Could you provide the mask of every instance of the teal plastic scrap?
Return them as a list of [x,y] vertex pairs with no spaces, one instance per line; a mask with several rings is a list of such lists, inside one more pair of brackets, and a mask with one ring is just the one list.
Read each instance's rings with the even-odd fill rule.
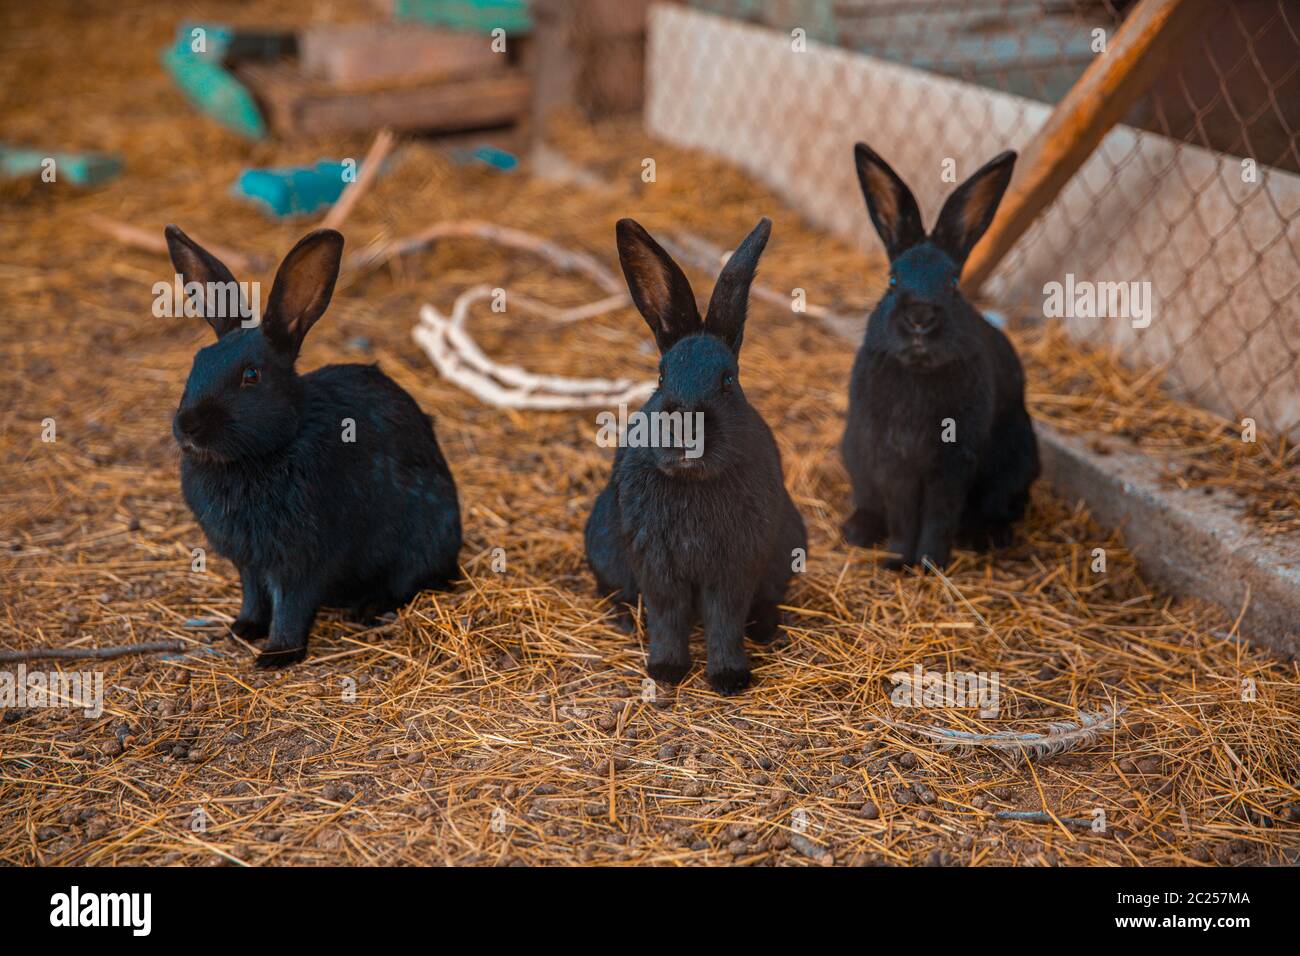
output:
[[162,50],[161,61],[185,96],[200,110],[227,128],[249,139],[259,140],[267,137],[267,127],[252,95],[235,76],[224,67],[224,57],[233,39],[233,31],[228,27],[209,24],[186,23],[179,26],[174,44]]
[[455,161],[462,164],[480,163],[501,171],[511,172],[517,169],[519,165],[519,159],[511,152],[487,145],[483,145],[475,148],[455,150],[452,155]]
[[500,27],[509,35],[527,34],[532,30],[533,22],[526,0],[394,0],[393,13],[395,19],[409,20],[461,30],[488,33]]
[[66,182],[81,187],[97,186],[117,176],[121,171],[123,164],[119,156],[103,153],[59,151],[0,144],[0,177],[13,178],[48,175],[50,181],[57,183]]
[[308,215],[337,201],[347,183],[345,173],[353,164],[334,161],[321,161],[312,166],[244,170],[237,179],[232,190],[237,196],[251,200],[268,213],[277,217]]

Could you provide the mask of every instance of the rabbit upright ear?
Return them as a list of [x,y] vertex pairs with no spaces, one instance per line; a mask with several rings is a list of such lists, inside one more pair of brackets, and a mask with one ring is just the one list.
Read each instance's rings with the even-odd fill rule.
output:
[[706,314],[705,330],[725,341],[734,353],[739,353],[743,336],[750,290],[760,258],[771,232],[771,220],[764,216],[737,249],[731,254],[716,281]]
[[945,202],[931,235],[931,241],[949,255],[960,267],[991,223],[1003,195],[1010,181],[1017,156],[1015,152],[1005,151],[991,160],[969,177]]
[[310,233],[298,242],[285,258],[277,271],[262,322],[262,331],[275,347],[296,355],[306,334],[325,311],[331,299],[340,266],[344,240],[340,232],[321,228]]
[[912,192],[887,163],[864,143],[855,144],[855,161],[859,182],[873,223],[884,244],[888,257],[892,261],[908,249],[924,240],[925,234],[918,206]]
[[[194,282],[203,288],[202,299],[204,316],[219,338],[239,327],[243,318],[243,303],[238,284],[228,268],[210,253],[199,245],[175,225],[167,225],[164,233],[171,261],[186,285]],[[211,296],[206,293],[217,284],[224,286],[224,294]]]
[[651,329],[661,352],[667,352],[678,340],[701,330],[701,321],[692,289],[682,270],[645,229],[632,219],[624,218],[617,223],[616,235],[620,261],[633,301]]

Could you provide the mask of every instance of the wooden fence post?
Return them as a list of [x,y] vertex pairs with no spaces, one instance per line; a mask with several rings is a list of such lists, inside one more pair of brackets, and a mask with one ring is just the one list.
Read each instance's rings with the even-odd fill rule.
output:
[[962,291],[973,298],[996,266],[1098,146],[1105,134],[1116,124],[1170,62],[1170,56],[1204,20],[1214,5],[1213,0],[1140,0],[1110,41],[1107,51],[1099,55],[1061,101],[1020,156],[1013,179],[990,228],[972,252],[963,271]]

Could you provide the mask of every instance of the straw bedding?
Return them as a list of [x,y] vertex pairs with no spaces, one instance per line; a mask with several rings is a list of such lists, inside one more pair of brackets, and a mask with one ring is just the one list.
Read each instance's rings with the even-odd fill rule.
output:
[[[1237,640],[1231,614],[1154,592],[1117,539],[1039,486],[1015,546],[991,557],[961,552],[945,578],[882,571],[877,553],[847,548],[837,532],[849,494],[837,455],[852,349],[805,316],[755,303],[742,358],[742,383],[780,441],[788,485],[810,528],[810,562],[789,593],[786,638],[754,653],[756,685],[735,699],[712,694],[698,665],[681,688],[645,692],[643,630],[630,637],[613,626],[582,560],[581,524],[611,465],[592,413],[514,413],[484,406],[437,377],[408,334],[425,300],[445,310],[460,290],[485,282],[564,306],[595,300],[599,291],[540,260],[471,240],[448,241],[346,283],[304,347],[303,369],[338,361],[377,361],[431,413],[459,484],[466,532],[463,582],[451,593],[423,594],[390,623],[368,630],[322,613],[305,664],[272,674],[252,669],[253,649],[225,631],[238,606],[238,577],[220,558],[194,574],[190,549],[205,545],[180,496],[170,421],[193,352],[209,340],[203,322],[151,317],[151,285],[173,271],[162,257],[121,247],[83,225],[93,212],[159,231],[170,220],[211,242],[279,256],[308,225],[271,223],[225,194],[240,168],[361,154],[365,142],[243,145],[189,112],[155,64],[176,13],[148,5],[50,3],[17,30],[15,7],[0,14],[2,111],[12,139],[122,150],[128,169],[112,186],[86,196],[38,185],[5,188],[0,266],[0,511],[0,645],[104,646],[174,637],[185,652],[62,666],[104,672],[104,716],[61,709],[9,710],[0,726],[0,861],[11,864],[966,864],[1252,864],[1294,861],[1299,840],[1296,670]],[[344,228],[352,249],[444,220],[478,218],[530,231],[613,264],[613,222],[631,214],[653,231],[686,230],[729,249],[763,213],[776,222],[758,281],[861,315],[883,288],[884,264],[809,229],[774,197],[723,164],[646,139],[633,121],[590,127],[571,121],[553,131],[558,149],[609,185],[584,187],[458,165],[424,144],[408,143]],[[1287,535],[1300,524],[1294,454],[1275,441],[1246,447],[1218,420],[1162,393],[1155,377],[1078,348],[1050,329],[1020,329],[1033,413],[1066,429],[1126,434],[1172,456],[1177,480],[1230,488],[1248,519]],[[652,377],[650,334],[630,308],[565,327],[481,308],[471,326],[489,353],[539,372]],[[1035,731],[1111,704],[1123,709],[1114,728],[1059,756],[1027,761],[981,750],[948,750],[879,718],[960,730]],[[917,664],[934,671],[997,672],[1004,700],[996,721],[967,710],[893,708],[889,675]],[[186,11],[257,23],[294,22],[291,3]],[[656,157],[658,182],[640,182],[642,157]],[[57,442],[40,441],[43,419],[56,420]],[[1107,549],[1107,571],[1090,570],[1096,547]],[[1040,819],[1002,820],[1003,811],[1044,812]],[[1078,825],[1103,811],[1105,832]]]

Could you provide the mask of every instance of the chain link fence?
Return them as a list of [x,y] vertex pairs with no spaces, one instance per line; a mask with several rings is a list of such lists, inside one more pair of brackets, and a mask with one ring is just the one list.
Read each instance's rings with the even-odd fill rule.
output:
[[[1225,417],[1253,417],[1265,430],[1300,436],[1300,0],[1236,0],[1215,5],[1195,35],[1159,71],[1159,77],[1036,220],[983,287],[987,300],[1011,312],[1060,318],[1077,338],[1116,349],[1132,363],[1161,367],[1174,390]],[[884,156],[912,187],[928,223],[957,183],[1002,149],[1023,149],[1088,66],[1106,53],[1134,4],[1115,0],[691,0],[683,6],[658,5],[651,14],[646,115],[650,130],[671,140],[721,153],[777,188],[816,223],[875,246],[849,159],[852,142],[863,139]],[[1076,305],[1068,291],[1105,282],[1149,291],[1150,315],[1103,315],[1105,302]],[[1067,293],[1061,315],[1048,306],[1048,284],[1060,283]]]

